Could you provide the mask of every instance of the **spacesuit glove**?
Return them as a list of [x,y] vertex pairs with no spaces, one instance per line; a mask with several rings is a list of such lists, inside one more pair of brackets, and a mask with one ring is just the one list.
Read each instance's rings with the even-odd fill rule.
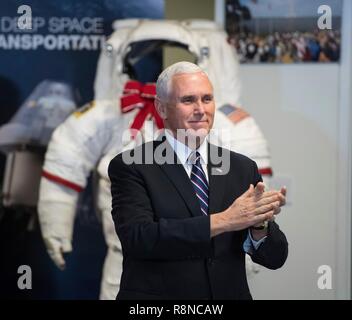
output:
[[71,245],[74,222],[75,212],[75,206],[65,203],[44,201],[40,201],[38,207],[39,219],[43,238],[49,255],[56,265],[62,270],[65,268],[65,261],[63,255],[65,253],[72,252],[72,243]]
[[46,244],[47,251],[50,257],[59,269],[64,270],[66,266],[65,260],[63,256],[63,253],[67,253],[72,251],[72,248],[71,241],[67,239],[63,239],[51,237],[47,237],[49,238],[44,238],[45,246]]
[[38,207],[38,215],[43,239],[49,255],[56,265],[61,269],[65,269],[65,262],[63,254],[73,251],[71,243],[76,209],[78,197],[78,193],[64,186],[52,182],[44,178],[41,180]]
[[74,222],[75,212],[75,206],[65,203],[46,201],[40,201],[38,207],[39,219],[43,238],[49,255],[56,265],[62,270],[65,268],[65,261],[63,255],[65,253],[72,252],[72,243],[71,245]]

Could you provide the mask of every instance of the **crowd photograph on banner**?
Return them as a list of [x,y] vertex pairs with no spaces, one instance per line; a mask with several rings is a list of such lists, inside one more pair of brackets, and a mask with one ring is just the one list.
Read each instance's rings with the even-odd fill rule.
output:
[[[229,40],[236,49],[242,63],[290,63],[313,62],[338,62],[340,58],[342,2],[332,0],[323,2],[319,1],[289,0],[285,1],[267,0],[226,0],[226,29],[229,35]],[[317,13],[321,15],[320,20],[317,21]],[[325,29],[331,25],[335,27]]]

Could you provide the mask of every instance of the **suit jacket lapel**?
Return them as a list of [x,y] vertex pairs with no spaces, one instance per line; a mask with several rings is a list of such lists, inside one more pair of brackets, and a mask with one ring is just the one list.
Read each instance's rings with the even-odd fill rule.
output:
[[155,149],[160,148],[159,150],[165,150],[167,163],[165,163],[165,154],[163,157],[160,152],[155,152],[155,158],[156,162],[176,189],[185,202],[190,211],[193,216],[200,216],[202,215],[198,201],[195,195],[194,190],[189,177],[183,166],[180,162],[172,148],[166,140],[167,139],[163,139],[160,143],[156,143]]
[[[220,148],[214,145],[209,143],[208,146],[208,163],[207,170],[208,168],[209,188],[209,214],[220,212],[222,208],[222,204],[227,183],[227,179],[228,175],[223,171],[222,167],[223,163],[216,163],[219,158],[220,160],[220,153],[219,155]],[[227,157],[221,157],[222,161],[226,161]],[[226,152],[228,151],[221,148],[222,152]]]

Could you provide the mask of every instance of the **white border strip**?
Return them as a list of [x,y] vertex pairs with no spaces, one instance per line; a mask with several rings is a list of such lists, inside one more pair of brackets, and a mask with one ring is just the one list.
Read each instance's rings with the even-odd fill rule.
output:
[[351,111],[352,103],[352,96],[351,92],[352,84],[352,1],[348,0],[344,0],[343,4],[342,25],[341,57],[340,68],[340,91],[338,133],[338,156],[337,205],[337,211],[335,231],[336,235],[336,268],[335,272],[336,282],[336,299],[351,299],[351,231],[352,227],[351,223],[352,169],[351,153],[352,145],[352,136],[351,132],[352,120],[352,115]]

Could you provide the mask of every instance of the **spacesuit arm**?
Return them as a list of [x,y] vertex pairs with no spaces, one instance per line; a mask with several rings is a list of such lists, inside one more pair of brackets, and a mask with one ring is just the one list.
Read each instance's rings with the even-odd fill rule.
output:
[[112,120],[109,114],[110,120],[105,121],[104,117],[107,112],[107,110],[100,106],[95,107],[89,105],[73,114],[62,124],[55,130],[49,145],[45,158],[39,196],[38,209],[39,219],[41,226],[42,233],[48,252],[55,263],[62,269],[65,265],[62,253],[72,251],[71,244],[75,213],[79,194],[79,191],[83,190],[86,185],[88,177],[92,169],[96,166],[97,162],[102,155],[105,146],[110,139],[109,124]]

